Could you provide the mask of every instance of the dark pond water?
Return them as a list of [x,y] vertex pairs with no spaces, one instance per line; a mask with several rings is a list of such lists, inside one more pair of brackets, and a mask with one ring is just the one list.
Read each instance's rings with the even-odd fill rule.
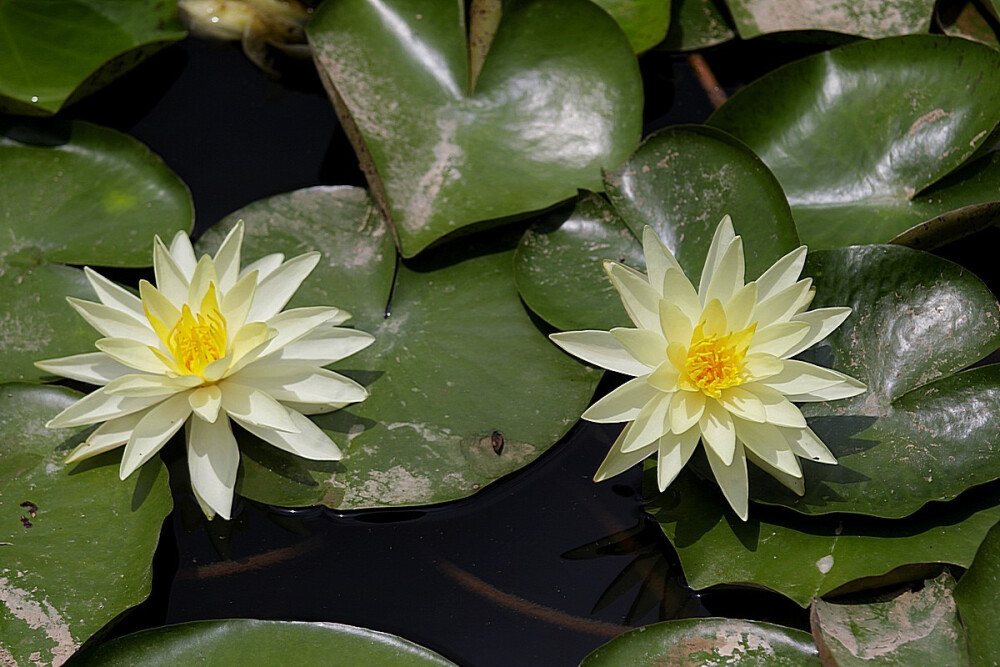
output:
[[[536,463],[460,503],[427,509],[341,515],[323,509],[283,510],[241,502],[231,523],[205,523],[187,488],[181,451],[175,446],[166,453],[174,473],[177,510],[165,527],[156,563],[153,597],[114,629],[114,636],[163,623],[235,617],[340,622],[391,632],[431,648],[463,666],[576,665],[582,657],[628,627],[673,617],[719,615],[768,620],[806,628],[806,613],[782,597],[763,592],[715,591],[698,596],[685,588],[671,548],[654,525],[644,525],[637,470],[600,485],[590,479],[617,433],[617,427],[580,424]],[[315,184],[364,184],[353,153],[317,80],[306,69],[289,84],[268,80],[245,59],[237,47],[189,40],[168,50],[94,98],[70,110],[68,115],[119,128],[144,141],[192,188],[197,214],[196,234],[239,207],[266,196]],[[683,57],[653,53],[643,59],[648,128],[703,121],[713,109]],[[744,46],[713,51],[709,60],[729,90],[779,63],[773,48]],[[997,285],[997,271],[982,254],[983,246],[998,248],[996,231],[945,250]],[[616,378],[607,378],[601,390],[612,388]]]

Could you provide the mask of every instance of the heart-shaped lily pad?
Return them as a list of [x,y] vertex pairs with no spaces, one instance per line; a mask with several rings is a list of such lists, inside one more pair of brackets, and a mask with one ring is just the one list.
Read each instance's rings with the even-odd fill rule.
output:
[[965,631],[960,621],[952,592],[955,586],[951,575],[944,573],[919,590],[905,592],[889,600],[862,604],[837,604],[820,600],[814,600],[811,610],[812,631],[828,663],[844,667],[860,667],[864,665],[906,666],[922,664],[960,667],[971,665]]
[[974,561],[960,581],[954,592],[955,599],[962,622],[967,631],[970,651],[976,665],[1000,664],[1000,644],[996,641],[1000,627],[1000,544],[1000,526],[995,525],[982,543]]
[[864,243],[885,243],[926,222],[917,242],[926,246],[948,242],[995,220],[997,206],[987,207],[976,215],[945,215],[958,208],[1000,202],[1000,168],[995,161],[970,166],[970,173],[942,182],[985,145],[1000,117],[1000,53],[967,40],[927,35],[915,35],[850,44],[782,67],[738,92],[710,118],[709,123],[735,135],[757,153],[776,175],[789,199],[801,239],[813,250]]
[[660,48],[673,51],[688,51],[705,48],[731,40],[736,36],[720,6],[723,0],[671,0],[671,19],[667,35]]
[[65,295],[94,299],[83,273],[63,264],[123,267],[148,266],[152,260],[152,241],[154,233],[168,239],[178,230],[190,230],[193,220],[193,207],[189,191],[173,172],[143,145],[122,133],[81,122],[33,124],[0,123],[0,248],[0,382],[16,380],[36,381],[45,376],[31,364],[37,360],[90,351],[97,334],[64,302]]
[[91,636],[118,615],[146,598],[150,591],[152,558],[160,535],[161,524],[172,508],[165,467],[158,461],[145,466],[142,473],[120,482],[116,455],[105,455],[68,469],[61,461],[85,435],[80,430],[45,430],[45,422],[82,395],[65,388],[17,384],[0,385],[0,663],[7,665],[62,664]]
[[120,638],[80,655],[79,667],[129,667],[139,664],[149,667],[171,667],[188,664],[233,665],[324,665],[334,667],[455,667],[453,663],[433,651],[391,634],[341,624],[290,622],[241,619],[198,621],[150,629]]
[[804,353],[813,361],[845,372],[867,384],[868,391],[854,398],[826,403],[806,403],[801,408],[814,430],[839,460],[838,466],[803,461],[806,493],[800,498],[766,479],[751,480],[751,496],[760,501],[779,503],[805,513],[853,512],[885,517],[903,517],[930,501],[951,499],[968,488],[1000,477],[1000,364],[961,371],[1000,346],[1000,307],[987,286],[963,268],[924,252],[896,246],[862,246],[809,254],[803,274],[813,276],[817,291],[812,307],[849,306],[854,313],[818,347]]
[[931,0],[894,0],[888,3],[881,0],[800,0],[792,4],[785,0],[725,0],[740,35],[745,40],[764,34],[785,31],[828,31],[873,38],[928,32],[930,28],[935,2]]
[[[648,509],[676,549],[687,581],[695,590],[721,584],[741,584],[766,587],[790,598],[805,608],[814,599],[851,583],[854,588],[865,588],[854,580],[875,577],[880,585],[895,569],[914,564],[949,563],[968,567],[987,532],[1000,518],[995,489],[976,490],[950,503],[928,507],[903,521],[854,516],[806,517],[783,509],[753,506],[747,523],[735,517],[712,482],[700,480],[685,470],[664,494],[646,495],[654,499]],[[655,471],[651,462],[644,473],[644,488],[655,493]]]
[[176,0],[162,0],[158,2],[124,2],[120,0],[61,0],[55,4],[33,0],[7,0],[0,4],[0,32],[4,37],[0,42],[0,112],[36,115],[48,115],[98,89],[167,45],[184,37],[185,33],[178,17]]
[[698,618],[674,620],[636,628],[616,637],[587,656],[581,663],[581,667],[619,667],[627,665],[655,665],[659,667],[685,667],[689,665],[731,665],[739,667],[795,667],[821,664],[811,636],[806,632],[769,623],[719,618]]
[[595,4],[606,10],[615,20],[626,34],[636,53],[641,53],[659,44],[666,36],[671,16],[671,4],[677,0],[593,0]]
[[557,328],[607,328],[628,322],[618,297],[601,267],[604,259],[620,261],[644,271],[640,242],[644,226],[650,225],[669,246],[693,281],[698,279],[715,228],[724,215],[731,214],[737,232],[743,236],[747,251],[747,275],[755,277],[798,244],[794,223],[780,186],[761,160],[726,134],[705,126],[672,127],[649,136],[622,167],[606,176],[606,185],[613,209],[592,195],[581,200],[572,214],[554,214],[540,220],[523,237],[516,259],[516,280],[527,305]]
[[316,188],[271,198],[248,206],[210,230],[200,242],[203,249],[212,249],[238,217],[247,222],[244,254],[248,261],[276,250],[290,256],[307,248],[321,250],[324,259],[300,291],[295,303],[344,307],[355,316],[347,323],[374,334],[377,341],[364,352],[340,362],[337,368],[368,386],[371,394],[364,402],[315,419],[346,452],[339,463],[305,461],[267,447],[244,446],[242,495],[278,505],[324,504],[343,509],[429,504],[465,497],[494,480],[529,463],[558,440],[574,424],[590,398],[600,374],[581,365],[552,346],[527,315],[513,284],[511,240],[493,234],[459,249],[445,246],[418,263],[400,265],[393,285],[393,272],[397,261],[388,230],[363,190],[352,188]]
[[404,257],[412,256],[444,235],[471,224],[541,209],[575,195],[579,187],[594,190],[601,187],[601,169],[617,167],[635,147],[641,132],[642,87],[635,56],[620,28],[604,11],[586,0],[517,0],[504,3],[503,15],[477,78],[471,81],[463,2],[418,3],[411,0],[348,0],[322,4],[307,29],[320,72],[359,155],[375,197],[392,222]]

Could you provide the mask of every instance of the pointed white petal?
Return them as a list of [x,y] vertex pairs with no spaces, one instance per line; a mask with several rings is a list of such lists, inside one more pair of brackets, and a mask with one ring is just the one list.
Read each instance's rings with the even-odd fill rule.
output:
[[214,261],[219,282],[217,286],[224,293],[228,292],[235,284],[239,276],[240,268],[241,249],[244,235],[244,224],[242,220],[238,220],[222,242],[215,256]]
[[122,338],[104,338],[95,342],[95,346],[102,352],[112,359],[133,369],[154,374],[164,374],[169,370],[160,358],[155,355],[150,346],[132,339]]
[[626,471],[652,454],[657,451],[658,444],[654,442],[646,446],[630,452],[623,452],[622,447],[633,425],[628,423],[624,428],[595,474],[594,481],[599,482],[613,477]]
[[751,422],[740,419],[734,419],[738,438],[746,448],[753,451],[767,465],[792,476],[802,477],[801,468],[797,457],[792,451],[789,444],[776,426]]
[[696,448],[700,435],[698,427],[693,427],[683,434],[666,434],[658,440],[657,479],[659,491],[663,492],[676,477],[685,465]]
[[748,517],[748,482],[746,464],[746,458],[742,443],[737,442],[736,449],[731,464],[726,465],[713,449],[705,447],[705,452],[714,476],[717,481],[724,496],[731,507],[741,520],[746,521]]
[[723,307],[726,314],[729,327],[732,331],[739,331],[750,325],[751,321],[755,321],[755,311],[757,300],[757,287],[755,283],[751,282],[737,291]]
[[299,430],[297,433],[283,432],[260,428],[252,424],[237,420],[247,431],[274,446],[301,457],[312,460],[341,460],[342,452],[326,433],[306,417],[295,411],[288,412]]
[[762,384],[770,387],[783,394],[789,394],[804,393],[824,389],[853,379],[848,376],[833,370],[802,361],[789,359],[782,362],[783,367],[780,373],[762,380]]
[[71,464],[125,445],[135,427],[148,411],[148,409],[105,422],[92,432],[85,442],[75,448],[65,460],[65,464]]
[[714,401],[708,401],[706,407],[699,421],[699,428],[706,447],[713,449],[725,465],[731,465],[736,446],[736,433],[732,418],[729,412],[721,407]]
[[726,215],[721,221],[714,234],[705,262],[698,289],[698,293],[701,297],[706,294],[713,275],[719,264],[723,255],[735,238],[735,233],[730,216]]
[[275,331],[275,335],[267,344],[259,356],[263,357],[273,353],[287,345],[302,338],[317,328],[327,324],[338,313],[338,309],[329,307],[306,307],[288,310],[277,314],[266,322],[267,326]]
[[631,379],[603,397],[588,408],[581,417],[586,420],[599,423],[613,423],[633,420],[637,418],[642,408],[661,392],[652,386],[642,377]]
[[192,492],[199,506],[208,520],[210,521],[214,519],[216,515],[215,511],[202,499],[196,488],[192,486]]
[[628,453],[640,449],[654,442],[671,430],[667,419],[670,402],[670,394],[658,394],[642,408],[629,430],[629,435],[622,441],[621,452]]
[[246,321],[268,321],[278,313],[288,302],[318,263],[320,258],[320,252],[311,252],[293,258],[284,263],[265,277],[261,277]]
[[187,457],[191,482],[201,500],[223,519],[230,519],[233,500],[233,493],[240,459],[237,442],[232,432],[228,419],[217,419],[214,423],[205,421],[195,416],[191,420],[187,435]]
[[756,395],[760,400],[764,407],[767,423],[779,426],[797,428],[802,428],[806,427],[806,422],[800,410],[790,402],[779,392],[761,384],[750,383],[742,386],[745,390]]
[[842,307],[832,307],[819,309],[795,315],[792,321],[805,322],[809,327],[808,331],[800,342],[788,350],[786,357],[794,356],[811,347],[825,338],[845,321],[852,312],[850,308]]
[[[701,315],[702,305],[697,293],[687,276],[681,270],[667,270],[664,276],[661,292],[664,300],[673,304],[683,312],[690,322],[695,323]],[[682,341],[686,344],[690,341]]]
[[334,402],[343,403],[352,403],[364,400],[368,395],[367,389],[358,383],[333,371],[294,361],[285,362],[268,360],[249,365],[229,378],[231,381],[263,391],[278,401],[325,404]]
[[799,278],[806,258],[807,248],[803,245],[788,253],[776,262],[757,279],[758,298],[762,301],[779,292],[793,285]]
[[673,362],[668,359],[658,366],[652,373],[645,377],[645,380],[648,384],[662,392],[676,392],[679,388],[680,372],[676,367]]
[[275,253],[267,255],[243,268],[240,274],[240,279],[254,271],[258,271],[260,281],[268,276],[284,262],[284,255],[280,253]]
[[274,355],[274,359],[301,361],[323,366],[350,356],[366,348],[374,342],[375,337],[367,332],[352,329],[324,326],[316,329],[294,342],[284,347]]
[[120,478],[124,480],[140,466],[151,458],[183,425],[190,415],[191,411],[186,394],[181,393],[163,401],[147,412],[135,427],[125,447],[120,468]]
[[686,432],[699,421],[704,411],[706,403],[706,395],[700,391],[679,391],[671,395],[669,410],[669,416],[668,420],[671,433],[680,434]]
[[217,421],[222,402],[222,393],[217,385],[211,385],[199,388],[189,393],[188,398],[189,404],[194,414],[202,421],[210,423],[214,423]]
[[[153,255],[156,286],[160,293],[170,302],[178,307],[185,302],[188,296],[189,281],[190,277],[178,264],[161,240],[157,237],[154,241],[154,250]],[[175,236],[174,242],[183,245]]]
[[694,325],[692,321],[679,306],[665,299],[659,302],[660,325],[663,336],[667,343],[680,343],[686,347],[690,344]]
[[220,306],[221,313],[225,319],[230,332],[238,331],[247,321],[247,316],[250,310],[255,293],[259,276],[256,272],[251,272],[241,278],[229,289],[224,294]]
[[111,337],[129,338],[142,342],[147,345],[158,345],[158,339],[146,320],[139,321],[130,311],[123,311],[110,306],[69,297],[66,299],[74,309],[93,327],[104,336]]
[[806,278],[758,303],[755,312],[754,317],[758,324],[758,328],[762,329],[776,323],[788,321],[812,300],[810,292],[812,284],[812,278]]
[[847,378],[850,380],[837,385],[809,392],[790,394],[786,396],[787,400],[798,402],[813,402],[832,401],[839,400],[856,396],[866,391],[866,386],[852,378]]
[[46,424],[46,428],[66,428],[91,424],[124,416],[144,409],[161,401],[162,397],[128,397],[107,395],[102,388],[84,397],[61,412]]
[[837,459],[817,435],[810,428],[798,429],[781,428],[780,431],[793,452],[800,457],[826,464],[837,464]]
[[745,448],[745,453],[748,460],[794,493],[800,496],[804,495],[805,491],[805,481],[804,476],[794,476],[783,472],[771,466],[749,448]]
[[761,353],[770,354],[783,359],[790,356],[790,351],[800,344],[809,331],[809,325],[804,322],[793,321],[775,324],[756,331],[750,345],[748,352],[752,354]]
[[657,331],[645,329],[613,328],[610,332],[631,356],[652,369],[660,365],[666,358],[667,340]]
[[549,338],[560,348],[590,364],[631,376],[640,376],[649,373],[650,369],[627,352],[616,338],[609,331],[586,330],[551,334]]
[[182,231],[178,231],[172,239],[169,249],[169,253],[174,262],[179,269],[186,282],[189,282],[196,268],[197,260],[189,235]]
[[191,375],[169,377],[165,375],[147,374],[130,374],[114,379],[103,390],[109,395],[117,395],[131,397],[158,397],[165,398],[181,391],[185,391],[199,385],[203,382],[200,377]]
[[699,294],[704,304],[714,299],[718,299],[723,303],[728,302],[738,290],[744,287],[745,273],[745,266],[742,242],[741,237],[736,237],[723,254],[713,273],[706,292]]
[[642,241],[649,282],[652,287],[662,285],[664,276],[667,270],[682,271],[673,253],[669,250],[651,227],[645,226]]
[[84,267],[84,273],[100,301],[106,305],[131,314],[137,319],[145,319],[145,314],[140,299],[130,292],[119,286],[88,267]]
[[638,327],[653,330],[659,330],[659,305],[660,295],[655,289],[651,287],[646,277],[640,273],[626,266],[614,262],[604,261],[604,267],[606,272],[619,294],[628,315]]
[[735,416],[751,421],[763,423],[766,419],[766,413],[763,403],[756,395],[740,387],[733,387],[722,390],[721,395],[717,400],[720,405]]
[[745,364],[745,369],[752,381],[758,381],[770,378],[780,373],[784,370],[784,366],[787,362],[769,354],[756,353],[747,355],[744,360]]
[[228,379],[218,384],[222,392],[222,409],[235,419],[263,428],[292,432],[296,432],[297,428],[291,418],[288,410],[272,397],[265,392],[254,387],[242,385]]
[[134,369],[114,360],[102,352],[94,352],[36,362],[35,366],[42,370],[71,379],[97,385],[103,385],[120,376],[133,373]]

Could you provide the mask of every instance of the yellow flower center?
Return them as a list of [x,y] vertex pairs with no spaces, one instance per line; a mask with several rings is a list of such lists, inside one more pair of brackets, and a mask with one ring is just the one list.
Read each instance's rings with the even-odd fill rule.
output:
[[211,283],[203,299],[198,313],[194,314],[188,304],[183,305],[180,314],[172,328],[167,328],[162,321],[150,311],[150,304],[145,304],[147,316],[158,336],[169,353],[170,359],[155,348],[150,349],[170,367],[175,368],[176,372],[204,376],[205,367],[227,355],[227,323],[220,310],[214,283]]
[[716,334],[705,335],[703,322],[695,328],[687,354],[684,370],[692,383],[705,394],[714,398],[720,398],[722,390],[743,384],[749,379],[745,369],[745,356],[757,324],[755,323],[740,331],[720,336]]

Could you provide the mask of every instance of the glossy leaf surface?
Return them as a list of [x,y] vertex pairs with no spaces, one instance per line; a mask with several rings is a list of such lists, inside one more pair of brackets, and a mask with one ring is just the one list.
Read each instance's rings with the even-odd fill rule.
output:
[[675,0],[594,0],[595,4],[606,10],[615,20],[626,34],[636,53],[641,53],[659,44],[666,36],[671,16],[671,5]]
[[0,273],[0,381],[24,380],[37,381],[44,375],[31,364],[37,360],[90,351],[98,334],[71,309],[63,297],[95,298],[81,271],[61,264],[125,267],[148,266],[152,261],[152,243],[155,233],[168,240],[177,230],[190,230],[193,219],[192,200],[186,187],[164,163],[140,143],[122,133],[81,122],[29,125],[12,122],[0,126]]
[[878,0],[807,0],[791,3],[781,0],[725,0],[741,38],[748,39],[764,34],[785,31],[828,31],[873,38],[924,32],[929,30],[934,7],[934,0],[895,0],[889,3]]
[[709,123],[735,135],[760,156],[778,178],[790,202],[801,239],[813,250],[856,244],[887,242],[923,223],[929,223],[920,236],[923,248],[963,236],[995,219],[996,209],[987,210],[978,216],[938,217],[960,208],[1000,201],[996,161],[978,161],[959,177],[943,180],[983,147],[1000,117],[1000,54],[978,43],[938,36],[916,35],[855,43],[787,65],[762,78],[737,93],[710,118]]
[[429,504],[465,497],[494,480],[531,462],[572,427],[592,395],[599,373],[586,368],[555,348],[528,317],[513,285],[511,240],[493,235],[470,244],[442,248],[420,261],[399,266],[394,287],[392,281],[396,258],[389,232],[362,190],[351,188],[316,188],[257,202],[228,218],[202,238],[202,248],[213,249],[224,231],[240,217],[246,221],[245,261],[279,250],[289,256],[309,248],[322,251],[323,261],[299,292],[292,305],[337,304],[355,315],[348,324],[377,336],[371,348],[338,364],[336,368],[365,384],[372,394],[364,402],[315,419],[346,452],[339,463],[312,462],[286,455],[268,446],[244,446],[242,495],[278,505],[322,504],[343,509]]
[[46,430],[43,424],[82,395],[64,388],[17,384],[0,385],[0,561],[0,663],[5,665],[60,664],[70,657],[87,639],[122,612],[144,600],[150,592],[152,560],[163,521],[172,507],[165,466],[154,460],[124,482],[118,479],[118,454],[110,453],[67,468],[61,461],[82,439],[86,430]]
[[1000,527],[995,525],[984,540],[972,564],[955,589],[954,595],[962,622],[967,631],[970,652],[976,664],[992,664],[1000,662],[1000,645],[997,641],[1000,615]]
[[923,664],[964,666],[970,664],[965,631],[959,619],[953,594],[954,582],[949,574],[942,574],[919,590],[905,592],[887,601],[857,604],[837,604],[816,599],[811,608],[812,632],[828,664],[834,664],[840,667],[859,667],[863,665],[905,666]]
[[660,48],[667,50],[689,51],[704,48],[725,42],[734,38],[735,34],[721,8],[725,4],[720,0],[673,0],[671,7],[672,16],[667,36]]
[[665,667],[685,667],[689,665],[722,665],[772,667],[794,667],[821,664],[811,636],[806,632],[769,623],[720,618],[699,618],[674,620],[636,628],[613,639],[590,654],[581,663],[581,667],[618,667],[628,665],[654,665]]
[[133,2],[125,0],[7,0],[0,4],[0,32],[4,37],[0,42],[0,112],[36,115],[48,115],[101,87],[165,46],[184,37],[185,33],[177,15],[176,0],[158,0],[154,2]]
[[81,656],[79,666],[122,667],[140,664],[150,667],[168,667],[187,664],[209,664],[224,667],[253,664],[268,665],[328,665],[332,667],[449,667],[455,664],[423,647],[391,634],[336,623],[313,623],[240,619],[197,621],[151,629],[119,638]]
[[[931,506],[904,520],[889,520],[855,516],[806,517],[783,509],[752,505],[748,522],[742,522],[729,509],[713,481],[700,480],[687,470],[663,494],[646,496],[654,499],[648,509],[677,551],[688,583],[697,590],[720,584],[744,584],[762,586],[782,594],[806,608],[814,597],[821,597],[852,582],[853,588],[865,588],[855,580],[876,577],[875,586],[892,580],[893,571],[908,565],[928,563],[950,563],[968,567],[987,532],[1000,518],[994,490],[975,491],[951,503]],[[643,488],[655,491],[655,474],[648,463]]]
[[764,479],[751,480],[751,497],[782,504],[804,513],[853,512],[885,517],[904,517],[931,500],[949,500],[971,487],[1000,477],[1000,364],[962,370],[1000,347],[1000,307],[987,286],[961,267],[926,253],[896,246],[862,246],[810,254],[803,273],[814,278],[817,291],[812,307],[849,306],[854,313],[821,344],[802,357],[845,372],[867,384],[868,392],[847,400],[803,404],[801,409],[815,431],[839,460],[838,466],[803,462],[806,493],[800,498]]
[[404,256],[412,256],[448,233],[480,221],[502,218],[541,209],[576,195],[577,188],[600,189],[602,168],[617,167],[635,147],[641,131],[642,86],[634,53],[620,29],[604,11],[586,0],[520,0],[505,4],[501,21],[476,80],[471,82],[463,3],[424,3],[411,0],[347,0],[323,5],[310,23],[309,34],[317,64],[359,155],[375,197],[391,218]]

